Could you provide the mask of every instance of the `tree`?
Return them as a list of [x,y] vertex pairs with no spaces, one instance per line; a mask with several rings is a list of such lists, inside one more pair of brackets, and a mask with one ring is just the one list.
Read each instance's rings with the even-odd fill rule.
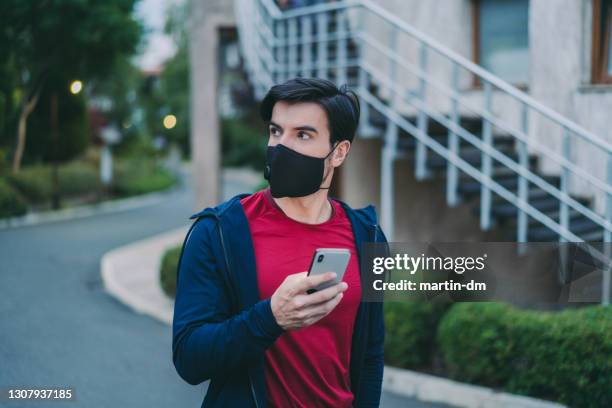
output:
[[[167,17],[165,25],[165,32],[171,36],[176,47],[176,54],[166,61],[158,81],[158,85],[153,87],[149,99],[147,108],[148,124],[152,133],[164,135],[166,139],[179,145],[184,155],[188,157],[190,149],[190,73],[187,26],[186,22],[189,18],[189,3],[185,2],[171,6],[167,11]],[[162,119],[167,113],[176,116],[176,125],[171,129],[165,129],[162,125]]]
[[160,79],[160,87],[161,91],[165,97],[164,102],[168,112],[176,116],[177,119],[175,127],[171,129],[163,129],[163,133],[166,135],[167,139],[174,142],[180,146],[184,155],[189,155],[190,145],[189,135],[190,131],[190,111],[189,64],[188,51],[186,46],[178,49],[176,55],[166,63]]
[[[70,80],[78,79],[86,83],[109,76],[118,58],[134,54],[142,33],[142,25],[132,16],[136,0],[3,0],[0,4],[0,51],[3,59],[2,70],[10,74],[0,80],[4,82],[0,89],[3,94],[0,101],[12,100],[9,116],[17,114],[17,140],[13,162],[13,171],[17,172],[20,168],[23,152],[26,146],[27,120],[41,102],[41,95],[46,88],[51,91],[44,103],[51,105],[52,101],[63,102],[58,96],[58,89],[67,89]],[[5,117],[9,108],[4,106]]]
[[68,86],[60,86],[56,84],[71,83],[66,79],[47,80],[47,83],[40,92],[39,99],[47,102],[38,105],[36,112],[30,119],[30,130],[36,137],[31,139],[32,143],[28,144],[27,149],[31,155],[41,161],[55,163],[67,162],[85,150],[89,140],[89,133],[87,123],[87,110],[85,98],[82,92],[76,95],[71,93]]
[[[138,120],[137,113],[142,102],[139,98],[138,91],[143,81],[143,75],[139,67],[134,64],[130,59],[126,57],[118,58],[113,69],[113,76],[105,79],[96,81],[89,90],[92,96],[93,94],[99,102],[91,104],[97,107],[95,108],[103,111],[104,118],[108,125],[121,129],[122,138],[121,143],[127,142],[135,137],[143,131],[142,127]],[[105,104],[99,101],[111,101],[112,103],[104,109],[100,107]]]

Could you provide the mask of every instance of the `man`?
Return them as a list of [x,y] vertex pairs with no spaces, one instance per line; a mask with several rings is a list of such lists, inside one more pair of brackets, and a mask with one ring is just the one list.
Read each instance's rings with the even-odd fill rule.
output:
[[[173,327],[173,360],[179,376],[192,385],[211,379],[202,407],[378,407],[382,384],[384,328],[382,303],[362,302],[362,284],[364,271],[360,271],[361,243],[387,241],[377,224],[374,206],[353,210],[346,203],[328,198],[328,190],[336,168],[346,160],[358,125],[360,111],[357,96],[345,86],[339,89],[330,81],[311,78],[296,78],[271,88],[261,103],[261,117],[268,126],[269,137],[265,173],[271,187],[252,194],[240,194],[214,208],[208,208],[190,217],[196,219],[185,239],[179,264]],[[322,290],[310,293],[309,289],[333,278],[331,273],[306,276],[316,248],[347,248],[352,255],[342,281]]]

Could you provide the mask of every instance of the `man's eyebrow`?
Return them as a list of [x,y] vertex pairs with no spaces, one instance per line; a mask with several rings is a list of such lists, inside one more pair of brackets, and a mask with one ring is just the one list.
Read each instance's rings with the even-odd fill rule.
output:
[[[317,129],[311,126],[305,125],[303,126],[296,127],[293,129],[298,130],[300,130],[311,131],[315,133],[318,133]],[[272,125],[278,128],[282,131],[283,129],[281,126],[276,123],[270,120],[269,125]]]
[[311,131],[315,133],[318,133],[317,129],[311,126],[305,125],[303,126],[302,126],[294,128],[296,130],[302,130]]
[[270,120],[269,122],[269,126],[270,125],[274,126],[280,129],[280,130],[284,130],[283,129],[281,126],[274,122]]

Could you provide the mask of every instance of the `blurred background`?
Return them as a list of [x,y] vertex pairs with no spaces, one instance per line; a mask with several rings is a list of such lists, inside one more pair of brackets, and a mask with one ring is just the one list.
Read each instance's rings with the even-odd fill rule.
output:
[[[198,406],[208,385],[190,386],[180,380],[172,364],[170,326],[178,258],[190,214],[239,194],[267,187],[262,175],[268,133],[258,114],[259,102],[272,85],[297,76],[326,78],[357,91],[361,104],[360,126],[348,160],[336,175],[330,194],[357,208],[373,202],[389,242],[593,242],[600,268],[594,273],[584,273],[567,259],[555,272],[558,288],[580,284],[582,303],[573,303],[567,292],[540,304],[453,302],[448,299],[386,303],[385,383],[381,407],[484,406],[539,406],[612,407],[612,330],[610,258],[612,235],[612,56],[612,0],[380,0],[376,1],[258,0],[4,0],[0,5],[0,322],[0,387],[73,387],[78,406]],[[538,264],[527,259],[521,266],[536,271]],[[508,274],[518,267],[507,261]]]

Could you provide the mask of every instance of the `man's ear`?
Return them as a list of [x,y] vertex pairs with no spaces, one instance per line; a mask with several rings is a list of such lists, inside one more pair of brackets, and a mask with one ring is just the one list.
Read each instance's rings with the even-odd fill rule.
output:
[[347,140],[342,140],[337,146],[332,155],[332,165],[335,167],[339,167],[346,159],[351,146],[351,142]]

